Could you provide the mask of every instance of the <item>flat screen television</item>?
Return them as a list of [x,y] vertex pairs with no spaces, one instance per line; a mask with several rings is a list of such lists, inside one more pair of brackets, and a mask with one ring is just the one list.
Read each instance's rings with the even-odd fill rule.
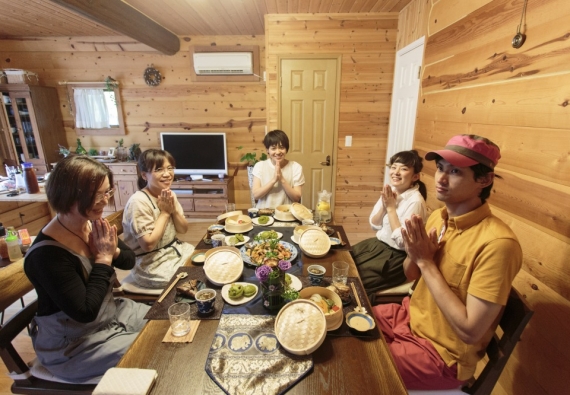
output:
[[226,137],[226,133],[160,133],[161,148],[169,152],[174,158],[176,162],[175,175],[189,175],[194,179],[198,179],[206,175],[222,177],[228,174]]

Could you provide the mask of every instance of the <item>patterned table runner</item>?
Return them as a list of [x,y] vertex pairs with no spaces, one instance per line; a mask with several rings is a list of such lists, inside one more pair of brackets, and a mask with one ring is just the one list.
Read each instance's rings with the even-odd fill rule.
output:
[[222,316],[207,359],[205,369],[207,373],[226,394],[282,394],[308,374],[313,366],[312,355],[300,356],[291,354],[281,348],[274,332],[275,317],[270,315],[224,314]]

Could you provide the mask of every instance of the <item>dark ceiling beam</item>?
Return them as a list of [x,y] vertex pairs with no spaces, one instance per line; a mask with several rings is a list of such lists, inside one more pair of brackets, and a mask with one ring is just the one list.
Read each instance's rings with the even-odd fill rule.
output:
[[62,6],[105,26],[123,34],[151,47],[167,55],[175,55],[180,49],[180,41],[177,36],[134,8],[120,0],[49,0],[52,2]]

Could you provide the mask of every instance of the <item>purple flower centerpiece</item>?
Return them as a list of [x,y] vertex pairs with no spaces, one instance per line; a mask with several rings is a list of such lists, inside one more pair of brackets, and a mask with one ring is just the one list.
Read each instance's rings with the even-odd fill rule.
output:
[[291,268],[291,262],[284,260],[268,259],[265,263],[256,268],[255,273],[257,278],[260,282],[262,292],[263,306],[270,311],[277,311],[284,305],[285,301],[282,294],[286,291],[285,272]]

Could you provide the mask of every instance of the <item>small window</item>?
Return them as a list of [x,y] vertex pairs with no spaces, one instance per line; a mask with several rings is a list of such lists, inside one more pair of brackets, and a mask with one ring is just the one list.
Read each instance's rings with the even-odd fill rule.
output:
[[67,92],[75,127],[76,133],[83,135],[122,135],[126,134],[123,121],[120,92],[118,86],[107,87],[106,83],[102,82],[100,83],[67,83]]

